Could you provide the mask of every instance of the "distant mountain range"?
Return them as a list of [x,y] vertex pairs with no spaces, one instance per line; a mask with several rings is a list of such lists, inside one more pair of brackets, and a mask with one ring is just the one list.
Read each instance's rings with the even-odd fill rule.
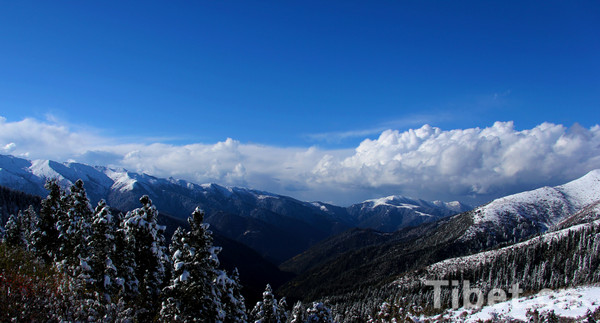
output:
[[206,184],[200,185],[172,178],[166,179],[130,172],[124,169],[116,169],[70,162],[63,163],[47,160],[28,160],[7,155],[0,155],[0,185],[43,197],[47,194],[43,186],[46,180],[56,178],[63,187],[68,187],[79,178],[84,181],[87,194],[93,203],[103,199],[113,208],[126,211],[138,207],[140,195],[149,195],[153,202],[161,212],[179,218],[186,219],[198,205],[206,211],[206,221],[227,237],[247,245],[272,262],[278,264],[302,252],[321,240],[355,227],[366,228],[391,232],[405,227],[429,223],[470,209],[470,207],[457,202],[444,203],[439,201],[431,202],[396,196],[366,201],[346,208],[320,202],[305,202],[289,197],[252,189]]

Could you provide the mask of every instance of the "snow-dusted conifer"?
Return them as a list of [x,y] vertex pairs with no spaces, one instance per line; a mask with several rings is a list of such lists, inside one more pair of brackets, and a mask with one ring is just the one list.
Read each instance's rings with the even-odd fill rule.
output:
[[294,306],[292,310],[290,323],[304,323],[305,321],[305,314],[302,302],[298,301]]
[[8,220],[5,225],[5,230],[4,241],[8,246],[15,247],[25,247],[25,242],[23,238],[21,225],[21,221],[19,221],[18,217],[13,214],[11,214]]
[[136,266],[135,259],[135,243],[132,243],[132,237],[128,237],[128,233],[122,213],[113,214],[114,221],[118,226],[115,233],[115,253],[116,257],[112,259],[113,263],[116,267],[118,276],[115,281],[118,286],[119,293],[127,304],[138,297],[139,293],[139,282],[136,276],[135,270]]
[[91,225],[92,234],[89,240],[89,247],[90,255],[89,264],[91,268],[91,281],[97,290],[103,294],[103,298],[109,303],[112,296],[116,295],[120,288],[118,277],[117,269],[113,260],[117,257],[116,250],[116,241],[117,224],[114,217],[105,201],[101,200],[95,209]]
[[330,309],[321,302],[313,302],[313,306],[307,310],[307,322],[312,323],[320,322],[324,322],[328,323],[333,322],[331,313]]
[[279,316],[278,304],[273,294],[271,286],[267,284],[264,292],[263,293],[263,300],[256,303],[256,304],[251,313],[251,318],[254,322],[259,323],[281,323]]
[[21,247],[27,250],[31,250],[32,248],[31,244],[33,232],[37,231],[37,215],[31,205],[29,208],[24,211],[19,211],[18,216],[11,215],[5,225],[5,233],[4,240],[8,245]]
[[279,301],[277,306],[276,313],[279,322],[287,322],[288,320],[287,301],[285,297],[282,297]]
[[221,322],[225,320],[226,314],[221,301],[222,291],[219,287],[217,280],[225,281],[229,280],[223,271],[218,270],[219,263],[217,255],[221,248],[213,246],[212,232],[208,229],[209,225],[203,222],[204,213],[198,207],[189,219],[190,231],[186,231],[180,228],[174,233],[170,247],[173,263],[173,274],[170,284],[164,290],[164,300],[160,315],[162,320],[184,322]]
[[60,251],[59,255],[63,257],[61,264],[69,274],[78,279],[77,281],[82,284],[82,290],[86,284],[93,284],[92,279],[93,271],[89,264],[90,255],[91,256],[88,243],[91,235],[91,221],[93,214],[93,210],[87,197],[84,187],[83,181],[79,179],[70,187],[70,192],[65,199],[66,212],[64,221],[61,221],[59,216],[59,224],[62,224],[64,230],[59,230]]
[[85,263],[89,253],[87,249],[87,240],[90,234],[91,228],[90,223],[93,212],[85,191],[83,181],[79,179],[71,186],[69,194],[65,196],[63,204],[66,212],[61,212],[57,214],[57,228],[59,232],[59,250],[56,261],[61,261],[65,265],[72,268],[78,266],[81,262],[86,267]]
[[25,246],[28,251],[33,251],[33,246],[32,244],[34,232],[38,230],[39,217],[34,208],[30,205],[25,211],[19,211],[19,219],[21,223],[22,236],[25,242]]
[[127,213],[124,222],[127,237],[127,241],[133,253],[135,266],[134,272],[138,287],[139,295],[137,302],[137,308],[136,319],[143,321],[151,320],[155,315],[154,311],[159,307],[159,299],[161,290],[165,284],[167,265],[169,261],[166,251],[164,233],[164,227],[157,224],[158,212],[148,196],[144,195],[140,199],[142,207]]
[[216,279],[221,292],[221,301],[225,314],[225,322],[247,322],[247,318],[244,298],[241,293],[241,289],[242,287],[239,280],[239,273],[236,267],[230,277],[227,277],[224,272]]
[[56,255],[58,247],[58,240],[59,232],[56,226],[58,217],[64,212],[64,197],[65,195],[58,184],[58,180],[49,180],[45,185],[45,187],[49,192],[48,196],[41,202],[41,208],[39,214],[39,220],[37,230],[33,234],[33,247],[37,255],[43,259],[48,263],[53,260]]

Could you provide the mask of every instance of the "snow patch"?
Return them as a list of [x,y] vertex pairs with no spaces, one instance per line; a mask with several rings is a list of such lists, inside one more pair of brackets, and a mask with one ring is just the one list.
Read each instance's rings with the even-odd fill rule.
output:
[[596,286],[585,286],[581,287],[553,291],[545,291],[532,296],[515,299],[496,304],[492,306],[485,306],[479,310],[461,308],[454,310],[450,310],[441,315],[430,318],[436,320],[448,319],[452,321],[471,322],[478,322],[490,320],[495,321],[508,321],[512,319],[527,321],[527,312],[530,310],[536,310],[540,313],[552,311],[557,315],[575,319],[582,319],[588,312],[593,312],[600,307],[600,287]]

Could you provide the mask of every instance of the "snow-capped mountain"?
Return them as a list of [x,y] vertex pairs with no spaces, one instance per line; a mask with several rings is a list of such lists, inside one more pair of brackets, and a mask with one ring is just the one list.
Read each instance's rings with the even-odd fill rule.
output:
[[381,231],[388,232],[395,231],[408,226],[416,226],[424,223],[433,222],[442,218],[470,210],[472,207],[463,204],[459,202],[451,202],[447,203],[440,201],[436,201],[432,202],[395,195],[377,199],[368,200],[362,203],[356,204],[349,207],[348,211],[354,218],[358,227],[365,228],[370,228]]
[[489,239],[488,244],[493,244],[495,240],[512,240],[516,241],[536,233],[545,232],[562,221],[591,205],[600,201],[600,170],[594,170],[580,178],[560,186],[552,187],[545,187],[500,198],[475,209],[471,213],[473,224],[463,236],[463,240],[469,240],[478,235],[486,235]]
[[93,166],[72,162],[62,163],[46,160],[31,161],[7,155],[0,155],[0,185],[44,197],[47,193],[43,187],[46,180],[56,178],[63,187],[68,187],[78,179],[83,179],[86,191],[93,204],[103,198],[111,207],[125,211],[138,207],[140,195],[148,195],[160,211],[181,218],[187,218],[198,205],[206,211],[206,221],[230,238],[248,245],[276,264],[303,251],[315,243],[327,237],[357,226],[392,231],[408,225],[416,225],[457,213],[464,207],[456,203],[429,202],[399,197],[384,198],[380,202],[368,201],[346,208],[320,202],[304,202],[289,197],[252,189],[206,184],[200,185],[181,180],[159,178],[145,174],[140,174],[121,169]]

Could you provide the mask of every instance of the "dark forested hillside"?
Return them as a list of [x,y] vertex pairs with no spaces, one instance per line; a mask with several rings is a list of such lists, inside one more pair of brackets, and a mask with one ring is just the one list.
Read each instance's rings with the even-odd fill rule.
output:
[[[473,222],[468,212],[438,222],[410,229],[403,230],[395,234],[386,236],[377,243],[355,248],[342,249],[340,253],[321,261],[291,281],[280,288],[279,293],[284,294],[293,299],[301,299],[308,300],[336,294],[340,294],[369,286],[380,286],[388,282],[396,276],[406,272],[447,258],[471,253],[482,248],[482,243],[478,240],[463,241],[459,239]],[[307,257],[314,253],[318,258],[321,253],[317,251],[309,250]],[[309,259],[303,263],[310,263]],[[342,245],[346,243],[337,243]]]
[[41,201],[41,197],[32,195],[20,191],[14,190],[0,185],[0,226],[7,222],[9,216],[12,214],[16,215],[20,210],[24,210],[31,205],[33,205],[35,209],[38,209]]
[[[397,309],[405,309],[403,314],[396,313],[396,319],[403,319],[410,312],[414,314],[425,313],[438,313],[443,309],[452,307],[452,291],[462,296],[463,282],[468,281],[471,288],[479,288],[486,296],[493,288],[508,291],[517,283],[522,295],[532,294],[544,289],[555,289],[600,283],[600,220],[589,223],[575,226],[555,232],[551,232],[511,246],[457,258],[452,258],[419,268],[401,275],[393,282],[376,286],[360,286],[349,292],[329,296],[328,299],[335,313],[346,321],[357,322],[365,321],[370,317],[376,317],[381,305],[385,302],[392,305]],[[434,291],[432,285],[425,284],[426,280],[458,281],[457,288],[441,288],[441,309],[433,309]]]

